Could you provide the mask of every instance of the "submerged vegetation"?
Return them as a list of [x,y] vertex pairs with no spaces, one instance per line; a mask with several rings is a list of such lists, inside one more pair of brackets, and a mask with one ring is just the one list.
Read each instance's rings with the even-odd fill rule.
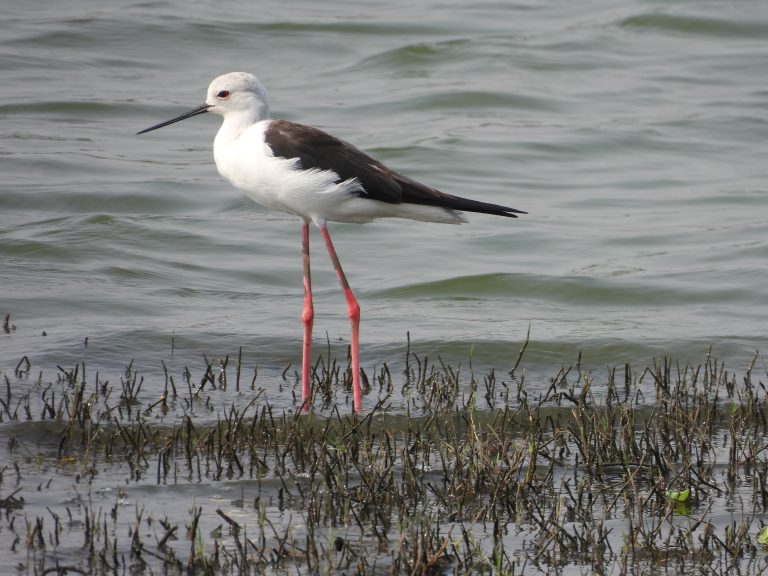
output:
[[[768,568],[761,538],[768,502],[768,393],[755,370],[759,357],[739,377],[710,355],[699,366],[679,365],[666,358],[638,371],[627,365],[595,374],[575,362],[544,382],[526,382],[524,347],[510,372],[479,374],[408,353],[404,374],[392,374],[386,365],[368,378],[367,412],[351,415],[349,367],[327,355],[315,365],[313,413],[275,411],[242,365],[242,355],[208,361],[196,376],[192,370],[149,384],[129,365],[116,384],[87,373],[85,364],[60,369],[53,380],[35,371],[27,357],[2,376],[0,388],[0,548],[8,570],[24,573],[199,573],[456,574],[638,574],[678,572],[702,574],[756,574]],[[296,390],[294,379],[286,368],[281,386]],[[393,408],[393,393],[403,401]]]

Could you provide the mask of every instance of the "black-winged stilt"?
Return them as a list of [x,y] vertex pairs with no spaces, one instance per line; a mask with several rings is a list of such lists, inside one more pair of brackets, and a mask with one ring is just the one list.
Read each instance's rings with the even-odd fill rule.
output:
[[310,349],[314,314],[310,279],[309,224],[310,220],[319,228],[346,298],[351,327],[351,353],[354,410],[359,413],[362,407],[359,360],[359,331],[360,309],[342,269],[327,228],[327,222],[366,223],[378,218],[390,217],[454,224],[465,222],[459,211],[483,213],[514,218],[524,211],[447,194],[397,173],[352,145],[315,128],[282,120],[269,119],[267,92],[256,77],[248,73],[232,72],[218,77],[211,82],[203,105],[174,118],[150,127],[137,134],[142,134],[206,112],[220,114],[224,120],[214,140],[214,158],[219,173],[255,201],[269,208],[297,215],[302,219],[302,239],[304,302],[302,314],[303,327],[302,396],[304,410],[309,409],[310,387]]

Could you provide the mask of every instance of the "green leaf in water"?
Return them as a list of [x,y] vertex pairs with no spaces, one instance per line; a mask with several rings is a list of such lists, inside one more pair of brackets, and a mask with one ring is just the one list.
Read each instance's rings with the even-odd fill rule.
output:
[[666,497],[670,500],[676,503],[684,503],[688,501],[690,497],[690,489],[686,488],[685,490],[681,491],[674,491],[670,490],[666,492]]

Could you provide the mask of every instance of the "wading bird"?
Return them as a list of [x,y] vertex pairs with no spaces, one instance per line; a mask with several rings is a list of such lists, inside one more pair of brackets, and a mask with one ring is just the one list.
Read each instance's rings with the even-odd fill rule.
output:
[[458,224],[464,222],[461,211],[512,217],[525,212],[504,206],[482,202],[447,194],[413,180],[389,168],[352,145],[315,128],[283,120],[270,120],[266,90],[256,77],[249,73],[233,72],[218,77],[210,83],[204,105],[137,133],[142,134],[206,112],[222,115],[223,121],[214,141],[214,158],[219,173],[256,202],[268,208],[293,214],[301,218],[304,298],[302,317],[303,326],[302,397],[304,410],[309,410],[310,392],[310,350],[314,314],[310,274],[309,221],[318,227],[345,295],[351,327],[351,358],[354,410],[359,413],[362,407],[359,360],[359,330],[360,308],[346,279],[327,228],[327,222],[366,223],[378,218],[391,217],[433,222]]

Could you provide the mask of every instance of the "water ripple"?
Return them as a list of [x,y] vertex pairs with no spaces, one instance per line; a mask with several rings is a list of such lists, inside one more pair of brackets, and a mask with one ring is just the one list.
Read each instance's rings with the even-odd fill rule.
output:
[[720,19],[694,16],[659,13],[649,13],[632,16],[619,21],[620,26],[630,29],[647,30],[654,30],[667,33],[701,36],[716,38],[727,38],[743,40],[748,39],[754,39],[763,40],[768,34],[768,23],[757,21]]

